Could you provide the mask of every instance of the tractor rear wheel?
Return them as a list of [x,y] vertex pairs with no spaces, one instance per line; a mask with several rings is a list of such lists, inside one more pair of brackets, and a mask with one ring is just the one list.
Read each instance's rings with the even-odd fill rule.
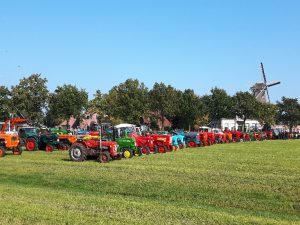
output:
[[158,152],[161,153],[166,153],[167,151],[167,147],[164,145],[158,145]]
[[150,148],[147,146],[142,146],[141,148],[140,146],[140,151],[141,155],[149,155],[150,153]]
[[101,163],[108,163],[111,159],[111,158],[108,152],[102,152],[99,154],[98,161]]
[[123,157],[126,159],[133,157],[133,151],[131,149],[127,148],[123,149]]
[[70,147],[69,154],[71,160],[74,161],[78,162],[83,161],[86,159],[87,155],[87,150],[85,146],[79,143],[75,143]]
[[54,149],[52,145],[47,144],[45,148],[45,151],[48,152],[53,152],[53,148]]
[[38,145],[35,139],[31,138],[28,138],[26,141],[26,149],[29,151],[34,151],[38,149]]
[[0,158],[5,156],[6,153],[6,149],[2,146],[0,146]]

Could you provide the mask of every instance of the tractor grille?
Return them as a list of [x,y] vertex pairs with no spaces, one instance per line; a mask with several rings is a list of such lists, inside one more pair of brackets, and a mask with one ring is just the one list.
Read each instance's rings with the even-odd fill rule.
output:
[[13,141],[17,141],[18,140],[17,136],[12,136],[11,140]]
[[119,146],[115,144],[114,147],[114,152],[118,152],[118,148]]

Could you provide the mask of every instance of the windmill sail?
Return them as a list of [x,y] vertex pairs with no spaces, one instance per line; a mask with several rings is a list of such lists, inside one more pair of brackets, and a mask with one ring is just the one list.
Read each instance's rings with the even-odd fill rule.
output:
[[281,83],[280,81],[270,82],[272,83],[267,83],[266,75],[264,69],[262,62],[261,65],[261,69],[263,77],[263,82],[261,83],[255,83],[250,89],[258,101],[266,103],[267,102],[271,103],[270,102],[270,98],[268,89],[269,87],[277,85]]

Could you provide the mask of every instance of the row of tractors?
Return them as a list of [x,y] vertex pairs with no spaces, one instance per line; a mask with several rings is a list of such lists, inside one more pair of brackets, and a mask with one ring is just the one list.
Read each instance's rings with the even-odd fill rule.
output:
[[[39,129],[27,125],[28,120],[21,118],[13,118],[15,119],[10,119],[0,124],[0,157],[4,157],[9,150],[15,155],[21,155],[24,150],[31,151],[40,150],[44,150],[47,152],[51,152],[55,149],[62,150],[68,150],[73,143],[77,141],[76,136],[67,134],[51,132],[46,129]],[[22,125],[27,124],[24,126]]]
[[[7,121],[1,125],[0,134],[0,157],[3,157],[10,149],[14,155],[20,155],[23,150],[33,151],[38,150],[44,150],[51,153],[54,149],[63,150],[69,150],[69,156],[72,161],[85,161],[89,155],[97,158],[100,163],[108,162],[114,159],[130,158],[136,156],[160,153],[164,153],[178,150],[178,149],[209,146],[213,144],[248,141],[260,141],[270,139],[280,138],[275,132],[259,132],[245,133],[238,131],[222,131],[218,129],[202,128],[197,132],[192,132],[174,131],[170,133],[162,133],[144,132],[143,135],[139,129],[134,125],[130,124],[121,124],[105,130],[101,129],[84,134],[79,136],[70,134],[67,131],[59,129],[58,130],[52,129],[45,130],[21,125],[28,122],[26,119],[16,118]],[[281,136],[288,138],[300,138],[300,136],[294,136],[288,133]]]

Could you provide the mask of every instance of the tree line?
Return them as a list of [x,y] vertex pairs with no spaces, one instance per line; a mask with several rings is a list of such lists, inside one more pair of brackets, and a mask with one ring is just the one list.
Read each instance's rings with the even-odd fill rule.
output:
[[[33,74],[28,77],[21,79],[18,84],[9,88],[5,86],[0,86],[0,121],[4,121],[13,114],[27,118],[35,125],[39,126],[43,124],[49,127],[54,127],[73,116],[80,119],[86,112],[93,113],[97,113],[99,122],[108,119],[114,123],[126,122],[136,124],[140,124],[146,121],[150,121],[152,128],[157,128],[157,121],[164,121],[165,118],[171,122],[173,129],[177,128],[184,129],[192,129],[196,126],[206,125],[213,120],[219,120],[222,118],[234,118],[237,116],[243,119],[257,119],[266,129],[274,124],[281,124],[286,125],[291,129],[296,125],[300,123],[300,105],[297,98],[282,97],[281,101],[276,102],[276,104],[258,102],[251,93],[239,91],[232,96],[228,95],[224,89],[216,87],[212,88],[209,94],[202,96],[197,95],[193,89],[179,90],[169,85],[162,83],[155,83],[150,90],[145,84],[136,79],[128,79],[124,82],[111,88],[108,93],[103,93],[98,89],[92,99],[88,100],[88,94],[84,89],[76,87],[75,85],[65,84],[56,88],[52,94],[48,89],[47,84],[48,80],[39,74]],[[163,122],[161,126],[164,130]]]

